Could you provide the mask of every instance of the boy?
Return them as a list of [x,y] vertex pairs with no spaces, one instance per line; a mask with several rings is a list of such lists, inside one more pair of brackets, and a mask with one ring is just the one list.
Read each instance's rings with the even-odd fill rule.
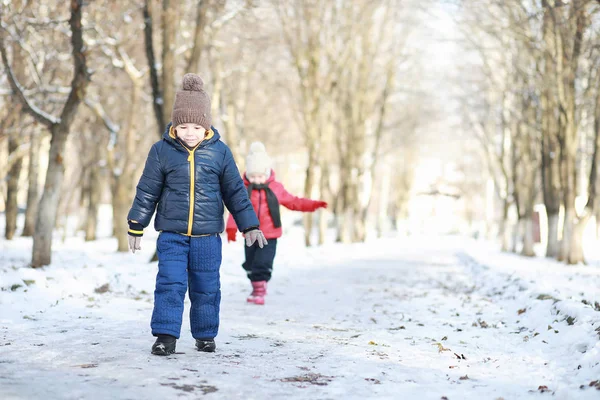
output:
[[168,126],[162,140],[154,144],[150,150],[131,210],[128,215],[130,249],[134,252],[139,249],[143,230],[149,223],[156,209],[155,227],[160,233],[157,242],[158,266],[154,307],[151,323],[152,333],[157,338],[152,348],[152,355],[167,355],[175,352],[176,342],[180,335],[185,294],[189,285],[191,331],[199,351],[214,352],[216,347],[214,340],[218,332],[221,293],[219,272],[222,248],[220,235],[224,227],[223,220],[224,202],[250,243],[263,247],[267,242],[262,232],[230,150],[220,139],[219,133],[212,127],[210,98],[204,90],[202,80],[195,74],[186,74],[183,79],[183,89],[176,93],[171,122]]

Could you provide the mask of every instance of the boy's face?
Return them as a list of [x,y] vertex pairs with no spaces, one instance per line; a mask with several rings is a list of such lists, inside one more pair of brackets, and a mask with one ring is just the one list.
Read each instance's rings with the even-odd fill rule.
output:
[[254,173],[247,176],[249,181],[254,184],[265,184],[268,178],[266,174],[258,174]]
[[177,137],[190,147],[194,147],[203,140],[204,137],[207,130],[200,125],[192,123],[187,123],[185,124],[178,125],[175,129]]

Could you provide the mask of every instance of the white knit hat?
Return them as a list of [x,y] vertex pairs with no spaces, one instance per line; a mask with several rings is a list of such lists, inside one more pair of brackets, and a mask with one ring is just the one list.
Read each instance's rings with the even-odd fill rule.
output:
[[270,175],[271,167],[271,160],[266,151],[264,144],[260,142],[253,142],[250,146],[249,152],[246,158],[246,171],[247,175],[258,174],[264,174],[268,176]]

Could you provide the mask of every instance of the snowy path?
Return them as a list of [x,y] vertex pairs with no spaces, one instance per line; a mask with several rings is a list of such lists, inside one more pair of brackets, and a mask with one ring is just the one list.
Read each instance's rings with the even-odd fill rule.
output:
[[[155,266],[143,262],[152,251],[147,244],[143,255],[116,255],[104,250],[110,241],[85,246],[78,240],[63,245],[52,267],[39,271],[11,268],[24,263],[28,242],[0,245],[0,345],[0,399],[163,399],[168,398],[272,399],[525,399],[552,396],[558,399],[598,399],[600,392],[588,386],[593,376],[600,377],[600,345],[594,343],[593,330],[600,325],[596,319],[570,325],[552,314],[552,301],[537,300],[520,278],[474,264],[454,240],[429,242],[386,239],[362,246],[345,247],[332,245],[314,249],[295,248],[291,240],[282,242],[266,307],[246,305],[248,286],[240,266],[241,244],[224,245],[222,324],[215,355],[195,352],[187,321],[175,355],[164,359],[150,355],[149,322]],[[93,291],[104,282],[111,286],[107,294]],[[26,286],[5,289],[25,279]]]

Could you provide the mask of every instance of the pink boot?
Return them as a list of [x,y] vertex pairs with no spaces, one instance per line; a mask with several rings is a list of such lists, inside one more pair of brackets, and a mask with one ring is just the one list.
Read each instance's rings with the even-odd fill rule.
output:
[[264,297],[266,294],[266,281],[258,281],[256,282],[251,282],[253,290],[249,297],[247,298],[247,302],[252,303],[259,305],[264,305],[265,301]]

